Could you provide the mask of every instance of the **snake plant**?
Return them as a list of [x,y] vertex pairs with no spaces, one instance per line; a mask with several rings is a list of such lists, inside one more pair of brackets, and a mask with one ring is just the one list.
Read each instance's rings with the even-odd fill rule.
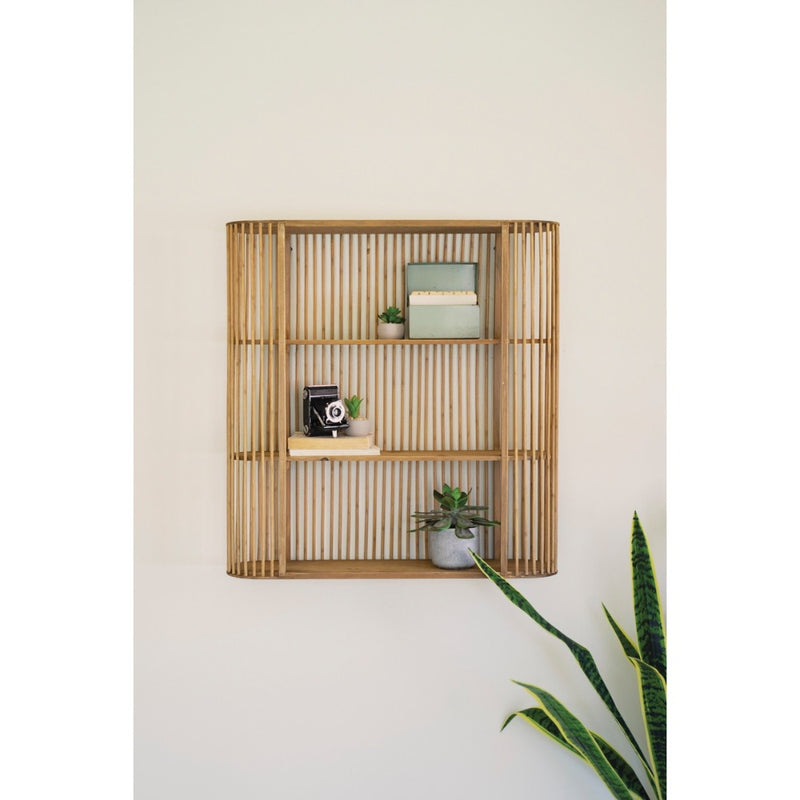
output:
[[590,730],[555,697],[540,687],[516,681],[538,701],[540,705],[515,712],[504,721],[503,730],[514,717],[520,717],[589,764],[599,776],[614,797],[623,800],[666,800],[666,648],[665,631],[658,587],[646,537],[636,513],[634,512],[631,541],[631,558],[636,641],[626,634],[603,604],[603,610],[632,668],[641,703],[647,740],[647,754],[639,745],[613,699],[589,650],[564,634],[540,615],[526,599],[476,554],[471,554],[481,571],[497,585],[509,600],[568,647],[593,687],[616,720],[639,759],[649,787],[648,792],[629,763],[601,736]]

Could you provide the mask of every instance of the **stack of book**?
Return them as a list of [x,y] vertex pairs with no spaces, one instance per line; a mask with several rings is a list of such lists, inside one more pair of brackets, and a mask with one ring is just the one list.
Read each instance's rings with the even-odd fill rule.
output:
[[336,437],[324,436],[306,436],[301,433],[296,433],[288,438],[288,456],[310,457],[329,456],[377,456],[382,451],[372,443],[372,435],[362,436],[354,436],[340,435]]

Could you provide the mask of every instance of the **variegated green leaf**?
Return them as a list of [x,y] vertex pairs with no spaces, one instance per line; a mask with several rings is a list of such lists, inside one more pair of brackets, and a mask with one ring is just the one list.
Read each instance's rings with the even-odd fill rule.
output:
[[507,717],[501,729],[502,731],[508,725],[511,720],[518,716],[522,718],[534,727],[538,729],[557,742],[574,754],[583,760],[583,757],[576,748],[571,745],[564,737],[557,725],[549,716],[545,710],[539,707],[533,707],[515,712]]
[[639,658],[640,654],[638,648],[634,642],[614,619],[604,604],[602,606],[606,616],[624,651],[626,656],[630,657]]
[[635,796],[605,756],[591,732],[559,701],[546,691],[534,686],[519,682],[525,689],[538,699],[550,718],[554,721],[565,740],[572,746],[595,771],[617,800],[634,800]]
[[648,746],[659,788],[659,798],[666,799],[667,767],[667,751],[666,682],[658,670],[638,658],[630,658],[637,670],[639,680],[640,698],[644,714]]
[[[533,707],[512,713],[505,721],[501,730],[505,728],[512,719],[520,717],[584,761],[582,754],[566,740],[557,725],[543,708]],[[594,731],[590,731],[603,754],[632,793],[643,800],[647,800],[648,796],[647,792],[633,769],[614,747]]]
[[619,753],[619,752],[597,733],[591,730],[592,735],[606,758],[629,789],[635,796],[644,800],[648,800],[648,793],[639,779],[636,773],[631,766]]
[[485,526],[490,527],[499,525],[499,522],[486,519],[486,518],[475,516],[470,518],[471,525],[476,526]]
[[667,676],[666,645],[662,610],[654,568],[646,537],[640,523],[638,515],[634,512],[631,545],[631,562],[632,566],[634,610],[639,652],[643,661],[656,669],[666,681]]
[[510,601],[535,621],[543,628],[564,643],[569,649],[577,661],[581,669],[616,720],[647,769],[649,765],[643,751],[636,740],[613,699],[607,686],[600,674],[595,661],[589,650],[564,634],[539,614],[529,601],[494,570],[479,556],[471,551],[474,560],[483,573],[497,585]]

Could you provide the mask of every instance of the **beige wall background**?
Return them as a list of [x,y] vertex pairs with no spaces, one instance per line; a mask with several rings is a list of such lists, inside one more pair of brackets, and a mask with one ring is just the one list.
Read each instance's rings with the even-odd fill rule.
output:
[[628,670],[603,617],[603,601],[629,630],[632,626],[628,555],[630,518],[637,508],[651,541],[663,589],[665,564],[665,4],[625,0],[366,1],[138,0],[135,6],[135,330],[136,791],[138,800],[271,797],[292,798],[525,797],[604,798],[607,792],[588,769],[520,722],[499,733],[505,715],[529,704],[512,678],[544,685],[614,743],[622,741],[568,653],[483,581],[242,582],[225,576],[225,222],[250,218],[545,218],[561,222],[561,382],[558,576],[515,583],[549,619],[593,651],[626,717],[639,714]]

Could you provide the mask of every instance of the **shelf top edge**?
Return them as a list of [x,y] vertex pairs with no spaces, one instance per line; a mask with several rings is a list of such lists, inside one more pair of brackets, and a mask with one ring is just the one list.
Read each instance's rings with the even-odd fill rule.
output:
[[501,232],[504,225],[511,226],[525,224],[559,226],[558,222],[550,220],[446,220],[435,219],[424,220],[414,220],[239,220],[227,222],[225,226],[256,225],[285,225],[287,233],[314,233],[385,232],[469,232]]

